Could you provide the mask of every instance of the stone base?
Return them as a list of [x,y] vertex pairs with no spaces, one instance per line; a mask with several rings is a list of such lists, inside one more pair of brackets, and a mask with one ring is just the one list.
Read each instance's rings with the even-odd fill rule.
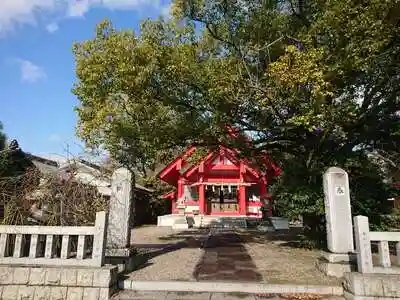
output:
[[118,267],[118,274],[132,272],[136,267],[138,265],[137,260],[137,256],[134,249],[132,248],[122,248],[118,249],[106,249],[105,258],[105,264],[113,265]]
[[351,263],[341,262],[334,263],[330,262],[323,258],[319,258],[316,263],[316,268],[323,273],[328,276],[336,277],[339,278],[343,277],[345,273],[350,272],[355,272],[357,269],[357,265]]
[[341,262],[348,263],[352,263],[356,264],[357,262],[357,255],[354,253],[345,254],[337,253],[324,252],[322,255],[322,257],[331,263],[343,263]]
[[288,219],[279,217],[269,217],[269,219],[271,222],[275,230],[289,230],[289,223]]
[[345,291],[344,292],[344,298],[347,300],[400,300],[400,298],[398,297],[382,297],[364,296],[360,296],[354,295]]
[[346,273],[344,278],[344,282],[345,298],[350,300],[355,299],[360,300],[393,299],[400,299],[400,275],[396,274],[365,274],[354,272],[350,273]]
[[31,267],[27,266],[19,267],[0,265],[0,287],[1,299],[77,299],[100,300],[108,300],[117,289],[117,268],[112,266],[107,266],[95,268],[89,267],[56,266],[52,267]]
[[172,229],[189,229],[189,224],[185,223],[187,224],[178,224],[180,223],[176,224],[176,222],[173,226],[172,224]]
[[350,253],[352,254],[340,254],[336,253],[324,252],[321,257],[317,260],[316,264],[316,268],[323,273],[327,275],[339,278],[343,277],[345,273],[349,272],[353,272],[357,271],[357,261],[356,254]]

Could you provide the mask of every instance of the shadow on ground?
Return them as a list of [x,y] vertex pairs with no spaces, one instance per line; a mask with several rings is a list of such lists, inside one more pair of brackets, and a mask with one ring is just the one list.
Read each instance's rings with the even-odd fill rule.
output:
[[193,279],[200,281],[238,281],[259,282],[263,281],[263,275],[266,270],[257,270],[258,263],[254,262],[252,258],[246,249],[247,245],[251,243],[262,244],[267,244],[272,242],[279,247],[288,247],[295,248],[299,247],[299,240],[301,236],[301,228],[294,228],[289,231],[280,231],[264,233],[252,228],[246,229],[236,229],[234,230],[222,228],[222,223],[214,222],[211,226],[213,234],[209,236],[210,229],[197,229],[174,232],[165,236],[159,236],[157,243],[144,243],[146,244],[133,243],[133,245],[138,251],[137,258],[138,262],[136,270],[143,269],[154,264],[150,261],[156,257],[185,248],[196,248],[204,250],[199,262],[193,260]]
[[205,244],[204,253],[201,260],[196,266],[193,275],[196,280],[200,281],[204,280],[217,281],[225,281],[258,282],[262,281],[262,276],[258,271],[256,266],[247,252],[239,235],[233,232],[217,232],[211,236]]

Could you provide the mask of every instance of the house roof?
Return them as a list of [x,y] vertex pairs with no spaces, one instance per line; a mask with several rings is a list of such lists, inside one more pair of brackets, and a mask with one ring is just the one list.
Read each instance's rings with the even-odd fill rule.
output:
[[38,170],[44,174],[57,174],[59,170],[59,165],[56,161],[41,157],[28,153],[26,153],[27,156],[38,169]]
[[[92,173],[101,176],[100,180],[101,182],[93,185],[98,186],[99,192],[106,195],[111,195],[111,180],[110,176],[100,174],[101,167],[97,165],[82,159],[78,158],[66,161],[62,163],[62,164],[54,160],[49,159],[28,153],[27,154],[28,156],[39,170],[44,174],[59,174],[66,171],[74,165],[78,167],[83,167],[87,169]],[[145,187],[141,185],[136,183],[135,186],[135,190],[143,192],[148,193],[152,193],[155,191]]]

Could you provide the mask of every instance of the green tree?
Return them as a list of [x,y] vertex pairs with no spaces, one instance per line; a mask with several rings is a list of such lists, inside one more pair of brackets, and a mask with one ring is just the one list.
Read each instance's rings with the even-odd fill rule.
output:
[[[398,58],[400,49],[398,20],[399,0],[391,1],[371,0],[367,4],[352,0],[327,1],[261,0],[250,1],[176,0],[172,4],[173,21],[144,21],[139,36],[130,31],[116,31],[108,21],[98,25],[95,38],[75,45],[74,52],[76,60],[78,81],[74,90],[80,101],[78,134],[91,145],[101,145],[128,164],[150,167],[176,147],[197,141],[210,146],[221,141],[240,149],[244,155],[254,159],[260,151],[269,151],[287,172],[276,184],[276,197],[281,199],[286,187],[291,204],[284,214],[308,214],[315,220],[322,212],[322,174],[329,165],[348,167],[354,162],[367,162],[366,151],[377,149],[396,152],[399,139],[398,95],[400,83]],[[241,139],[230,139],[225,124],[231,124],[242,134],[252,136],[252,149]],[[368,165],[359,163],[357,169],[363,174]],[[375,214],[381,210],[378,199],[375,205]],[[375,193],[378,198],[384,194]]]

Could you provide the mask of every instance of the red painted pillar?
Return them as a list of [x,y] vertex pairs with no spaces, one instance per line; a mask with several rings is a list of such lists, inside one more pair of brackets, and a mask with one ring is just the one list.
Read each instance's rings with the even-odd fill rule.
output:
[[200,184],[199,187],[199,210],[200,214],[205,214],[205,186],[204,184]]
[[242,184],[239,188],[239,214],[242,215],[246,215],[246,209],[247,211],[246,202],[246,187],[243,185]]
[[183,183],[184,183],[183,179],[179,179],[178,182],[177,197],[177,199],[180,199],[183,195]]
[[[247,214],[246,199],[246,188],[244,185],[240,185],[239,190],[239,214],[241,215],[245,215]],[[240,183],[243,184],[244,182],[245,167],[243,162],[241,160],[240,165]]]
[[200,185],[199,186],[199,213],[201,214],[205,214],[205,185],[203,184],[204,178],[204,162],[201,162],[199,168],[199,176],[200,174],[199,181]]
[[171,200],[171,214],[173,214],[177,213],[176,208],[176,201],[177,201],[176,197],[176,193],[174,193],[174,197]]

